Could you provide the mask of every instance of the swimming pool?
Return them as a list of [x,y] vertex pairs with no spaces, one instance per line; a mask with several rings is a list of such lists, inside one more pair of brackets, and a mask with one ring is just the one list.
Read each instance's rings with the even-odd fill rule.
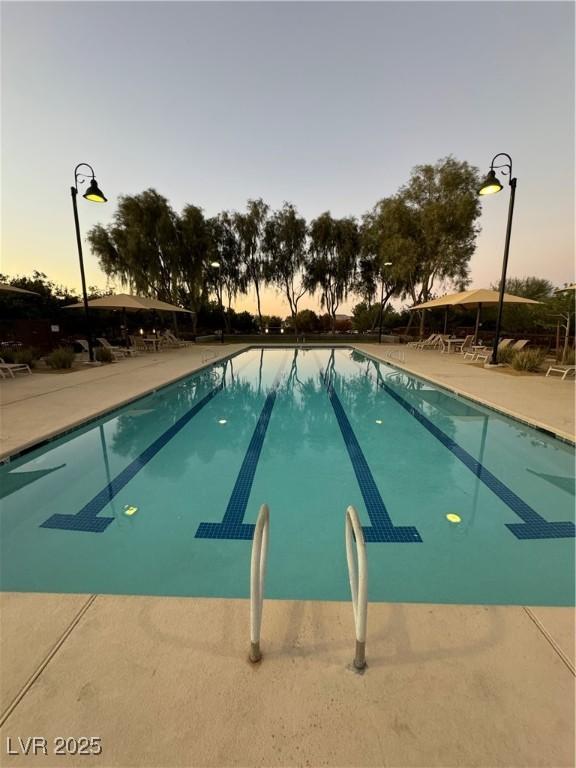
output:
[[229,597],[248,596],[250,541],[259,504],[267,502],[272,512],[266,594],[271,598],[349,600],[344,540],[344,510],[349,503],[357,507],[368,543],[369,598],[374,601],[566,605],[574,603],[574,449],[564,442],[349,349],[250,349],[146,396],[1,466],[0,583],[3,590]]

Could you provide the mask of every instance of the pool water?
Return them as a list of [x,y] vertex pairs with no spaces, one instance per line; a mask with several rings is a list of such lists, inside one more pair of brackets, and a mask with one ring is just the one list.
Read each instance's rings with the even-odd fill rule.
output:
[[368,544],[369,598],[374,601],[565,605],[574,604],[574,447],[348,348],[248,350],[142,398],[1,466],[0,583],[2,590],[228,597],[248,597],[251,536],[260,504],[267,503],[272,511],[266,593],[271,598],[349,600],[344,538],[344,513],[349,503],[357,507]]

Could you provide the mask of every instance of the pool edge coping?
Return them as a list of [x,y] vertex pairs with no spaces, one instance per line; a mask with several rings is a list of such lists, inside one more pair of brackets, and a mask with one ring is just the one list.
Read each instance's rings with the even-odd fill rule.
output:
[[[120,409],[127,405],[203,370],[225,359],[230,359],[244,352],[256,349],[268,349],[325,348],[332,349],[334,345],[307,343],[267,344],[250,344],[218,357],[212,358],[197,367],[166,381],[120,401],[112,406],[103,409],[85,418],[78,419],[61,429],[52,430],[39,438],[26,442],[7,452],[0,454],[0,464],[7,464],[45,445]],[[468,394],[460,389],[441,382],[434,377],[417,372],[396,359],[384,359],[362,349],[353,343],[338,345],[338,348],[353,350],[375,361],[396,368],[452,394],[465,398],[495,412],[519,422],[572,446],[576,446],[576,436],[551,427],[475,396]]]

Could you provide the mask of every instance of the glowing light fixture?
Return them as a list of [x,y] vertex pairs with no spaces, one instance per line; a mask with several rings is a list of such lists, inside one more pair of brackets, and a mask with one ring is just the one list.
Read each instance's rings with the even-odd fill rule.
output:
[[216,261],[214,261],[210,263],[210,265],[211,267],[216,268],[220,267],[220,262]]
[[218,422],[221,425],[223,425],[227,423],[227,420],[225,419],[219,419]]
[[452,513],[447,513],[446,516],[447,520],[452,523],[457,524],[461,522],[461,518],[458,514]]
[[99,188],[96,179],[93,177],[86,192],[83,196],[86,199],[92,202],[103,203],[107,202],[107,199]]
[[376,419],[375,422],[376,424],[380,425],[384,422],[382,420],[378,419]]
[[499,192],[504,188],[497,178],[494,168],[491,168],[479,190],[479,195],[487,195],[494,194]]

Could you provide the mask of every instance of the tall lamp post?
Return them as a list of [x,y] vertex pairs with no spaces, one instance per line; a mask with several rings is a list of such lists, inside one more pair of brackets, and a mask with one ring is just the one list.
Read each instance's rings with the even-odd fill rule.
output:
[[[381,295],[380,305],[379,320],[379,334],[378,343],[381,344],[382,340],[382,332],[383,312],[384,290],[384,286],[385,282],[382,274]],[[392,262],[384,262],[382,267],[387,267],[392,265]]]
[[[99,188],[92,167],[86,163],[79,163],[74,170],[74,186],[71,187],[71,192],[77,244],[80,266],[82,288],[89,350],[89,361],[94,363],[94,352],[87,293],[82,248],[77,205],[78,185],[83,184],[86,179],[90,179],[90,183],[83,197],[92,202],[105,203],[107,199]],[[83,167],[88,168],[91,174],[80,173],[79,169]]]
[[[500,169],[501,174],[509,177],[510,195],[502,272],[500,284],[497,318],[494,342],[491,360],[492,365],[498,365],[498,350],[503,308],[506,279],[510,240],[515,198],[517,179],[512,176],[512,158],[506,153],[498,153],[492,160],[489,172],[479,190],[480,196],[495,194],[501,191],[503,187],[496,175],[496,169]],[[496,166],[495,161],[503,157],[508,161]]]
[[222,267],[221,263],[217,261],[211,262],[211,267],[218,270],[218,279],[219,287],[218,296],[222,321],[221,338],[221,343],[224,344],[224,327],[225,323],[222,291],[223,293],[222,276]]

